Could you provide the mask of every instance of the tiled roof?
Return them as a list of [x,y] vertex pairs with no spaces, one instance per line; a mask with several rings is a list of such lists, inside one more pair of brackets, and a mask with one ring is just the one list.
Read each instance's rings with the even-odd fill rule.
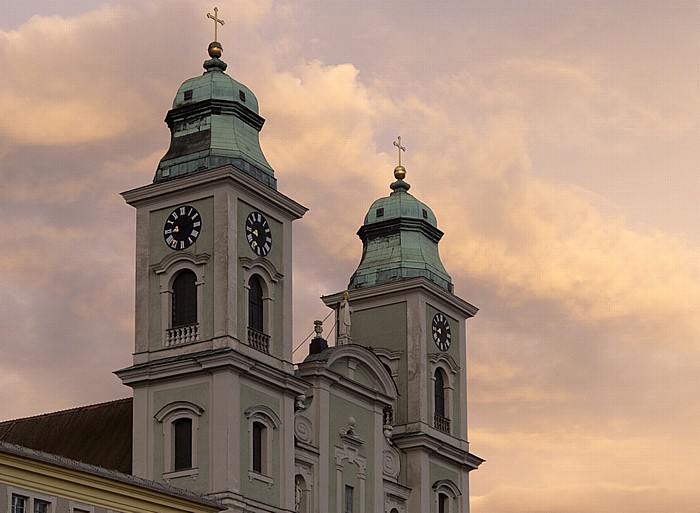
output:
[[132,470],[132,398],[127,398],[114,401],[75,408],[26,418],[11,420],[0,423],[0,441],[28,448],[126,474],[130,474]]

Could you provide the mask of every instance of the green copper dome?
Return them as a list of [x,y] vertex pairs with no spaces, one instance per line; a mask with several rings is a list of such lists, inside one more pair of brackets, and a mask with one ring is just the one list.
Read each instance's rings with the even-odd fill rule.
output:
[[227,64],[219,59],[220,45],[212,43],[209,51],[212,58],[203,63],[206,71],[203,75],[189,79],[180,86],[173,102],[172,108],[165,118],[171,132],[171,141],[169,150],[160,162],[153,182],[158,182],[193,174],[230,164],[272,188],[276,188],[276,181],[273,170],[262,152],[259,141],[259,133],[265,121],[259,114],[258,100],[250,89],[225,73]]
[[[193,104],[198,102],[212,99],[238,102],[245,106],[256,114],[259,113],[257,99],[250,89],[223,72],[205,72],[203,75],[186,80],[180,87],[172,104],[172,108]],[[186,93],[188,98],[185,98]]]
[[411,187],[402,180],[395,182],[397,188],[388,196],[376,200],[371,206],[364,219],[364,225],[397,218],[421,220],[426,222],[437,229],[437,221],[435,215],[429,207],[406,191]]
[[361,262],[351,279],[348,288],[355,289],[415,277],[424,277],[451,293],[453,289],[451,278],[443,266],[438,253],[438,243],[443,234],[437,227],[437,221],[431,209],[408,192],[410,185],[400,178],[390,185],[393,191],[389,196],[376,200],[371,206],[358,233],[363,242],[363,253]]

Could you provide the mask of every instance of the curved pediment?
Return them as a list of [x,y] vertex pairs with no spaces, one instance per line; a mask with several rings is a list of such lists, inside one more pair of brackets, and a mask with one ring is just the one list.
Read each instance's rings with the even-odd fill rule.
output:
[[363,346],[352,344],[337,346],[328,350],[327,368],[349,379],[381,393],[393,399],[398,396],[397,388],[389,370],[373,352]]

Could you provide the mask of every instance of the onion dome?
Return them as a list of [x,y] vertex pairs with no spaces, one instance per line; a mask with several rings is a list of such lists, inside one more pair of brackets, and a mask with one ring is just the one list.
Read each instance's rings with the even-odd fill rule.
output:
[[390,185],[392,192],[389,196],[378,199],[372,204],[365,217],[363,225],[357,232],[363,243],[363,252],[362,259],[349,284],[347,289],[356,289],[410,278],[423,277],[428,279],[449,292],[453,292],[453,284],[440,259],[438,251],[438,243],[444,233],[438,229],[436,217],[429,207],[409,193],[410,186],[404,179],[406,171],[404,167],[400,165],[394,169],[395,182]]
[[218,42],[212,42],[208,49],[210,59],[204,62],[205,74],[185,81],[180,87],[165,120],[171,131],[171,141],[169,150],[161,160],[153,182],[159,182],[197,173],[229,164],[234,166],[272,188],[276,188],[276,181],[273,170],[263,154],[259,141],[259,133],[265,121],[259,114],[257,99],[250,89],[225,73],[227,64],[220,59],[222,48]]

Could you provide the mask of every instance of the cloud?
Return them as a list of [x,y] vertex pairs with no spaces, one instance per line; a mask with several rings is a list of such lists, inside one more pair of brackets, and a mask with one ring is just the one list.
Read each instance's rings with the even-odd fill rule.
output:
[[[413,95],[400,106],[409,115],[418,143],[417,153],[408,157],[409,178],[417,182],[412,192],[431,205],[437,205],[438,219],[447,235],[440,250],[449,267],[458,279],[491,282],[507,301],[549,300],[556,302],[573,321],[599,323],[634,322],[644,330],[665,331],[664,342],[695,351],[694,341],[700,333],[697,306],[700,302],[700,253],[685,241],[651,228],[632,227],[618,207],[604,203],[592,193],[574,185],[547,181],[536,176],[531,126],[537,124],[529,109],[511,99],[524,93],[497,84],[495,96],[483,94],[492,75],[481,77],[474,73],[468,83],[448,80],[428,104]],[[552,87],[552,75],[560,78],[556,90],[574,91],[581,100],[564,102],[579,106],[575,123],[581,130],[581,139],[618,123],[614,120],[600,120],[596,99],[609,93],[581,72],[541,65],[529,71],[517,84],[528,82],[527,90],[535,91]],[[467,115],[462,123],[454,120],[454,108]],[[468,114],[481,111],[480,121],[471,123]],[[516,78],[530,69],[526,62],[519,66]],[[544,124],[556,131],[556,124]]]
[[[175,2],[151,2],[136,9],[127,3],[117,2],[73,17],[47,16],[34,16],[15,30],[0,32],[0,68],[23,71],[6,75],[3,90],[0,96],[0,134],[13,142],[28,145],[72,145],[111,140],[138,131],[144,134],[155,129],[163,115],[163,100],[172,98],[177,69],[185,63],[174,64],[175,58],[192,52],[177,52],[177,45],[186,46],[188,39],[180,36],[194,27],[205,29],[207,22],[197,2],[179,0]],[[240,2],[228,20],[230,25],[258,23],[271,8],[271,2],[251,2]],[[198,47],[198,60],[205,57],[206,42]]]
[[[444,25],[471,23],[472,29],[442,35],[422,18],[414,22],[409,51],[395,37],[401,23],[350,48],[340,32],[330,44],[307,21],[329,17],[345,27],[347,19],[330,4],[283,4],[250,0],[226,15],[225,58],[232,76],[252,87],[268,120],[261,135],[263,151],[276,170],[280,191],[312,209],[295,227],[294,314],[296,344],[329,312],[316,297],[344,289],[363,251],[355,233],[372,201],[388,194],[396,157],[390,141],[402,134],[411,193],[432,207],[445,234],[439,249],[459,295],[483,309],[469,324],[471,449],[488,461],[473,477],[473,511],[693,511],[699,497],[693,487],[697,418],[699,256],[696,242],[654,223],[665,209],[684,208],[694,217],[693,202],[659,201],[659,213],[637,201],[658,196],[643,188],[658,182],[674,197],[692,194],[697,158],[696,107],[686,79],[676,90],[662,73],[624,76],[617,55],[595,54],[579,39],[606,26],[610,11],[597,11],[580,26],[575,11],[561,29],[548,18],[546,35],[527,23],[527,38],[509,30],[497,39],[497,15],[480,27],[479,8]],[[211,28],[198,3],[179,0],[141,4],[115,3],[73,18],[37,17],[0,37],[0,66],[9,71],[0,101],[0,163],[2,215],[9,233],[0,251],[0,322],[6,326],[0,368],[0,417],[5,418],[129,395],[109,371],[127,365],[133,345],[133,212],[116,193],[149,183],[170,136],[162,121],[179,83],[200,73]],[[519,47],[522,40],[544,40],[547,48]],[[367,2],[361,16],[380,19]],[[635,53],[634,68],[645,62]]]

